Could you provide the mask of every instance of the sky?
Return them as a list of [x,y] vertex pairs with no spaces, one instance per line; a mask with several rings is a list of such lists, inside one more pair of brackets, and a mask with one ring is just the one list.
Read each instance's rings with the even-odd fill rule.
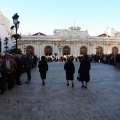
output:
[[41,32],[47,35],[53,35],[54,28],[55,29],[67,29],[72,26],[79,26],[84,32],[84,30],[88,30],[89,35],[94,36],[98,35],[103,33],[107,27],[113,28],[117,30],[118,31],[120,31],[120,0],[0,0],[0,11],[2,11],[5,17],[6,16],[12,23],[12,16],[16,13],[18,13],[20,23],[18,31],[20,33],[25,33],[29,32],[33,34],[39,32]]

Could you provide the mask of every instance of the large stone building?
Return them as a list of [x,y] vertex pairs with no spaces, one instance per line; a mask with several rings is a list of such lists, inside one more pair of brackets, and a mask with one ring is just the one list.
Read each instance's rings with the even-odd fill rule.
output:
[[[80,29],[82,28],[73,26],[67,29],[55,29],[53,35],[46,35],[40,32],[37,33],[32,35],[21,35],[21,39],[18,40],[18,48],[20,48],[21,49],[23,54],[29,53],[34,54],[38,56],[45,55],[53,55],[55,54],[60,56],[61,55],[71,55],[78,56],[84,54],[107,54],[114,53],[112,54],[119,53],[120,53],[120,32],[116,32],[114,29],[106,28],[106,30],[104,33],[97,36],[90,36],[87,30],[85,31],[84,31]],[[5,17],[1,11],[0,12],[0,38],[2,42],[1,47],[1,52],[5,52],[5,46],[4,42],[5,38],[8,38],[8,50],[12,49],[12,48],[14,45],[14,41],[13,37],[11,40],[11,37],[14,33],[14,31],[11,31],[11,29],[12,23]]]
[[18,46],[22,51],[24,54],[29,53],[34,54],[38,56],[45,55],[52,55],[56,54],[60,56],[61,55],[71,55],[78,56],[84,54],[107,54],[114,53],[112,54],[120,53],[120,33],[115,31],[113,28],[111,31],[111,35],[109,35],[109,29],[108,27],[104,33],[97,36],[91,36],[89,35],[87,29],[86,31],[82,31],[80,27],[77,27],[73,26],[75,27],[71,27],[68,29],[55,29],[53,35],[48,35],[48,36],[44,34],[39,32],[35,34],[31,35],[21,35],[21,39],[19,40],[18,41]]

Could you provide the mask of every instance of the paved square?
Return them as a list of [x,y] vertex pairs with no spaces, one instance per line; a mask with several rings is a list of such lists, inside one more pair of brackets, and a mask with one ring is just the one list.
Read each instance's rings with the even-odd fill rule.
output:
[[[31,84],[27,84],[23,83],[23,85],[21,86],[15,86],[15,88],[11,91],[6,91],[4,95],[0,95],[0,120],[120,120],[120,69],[117,69],[110,65],[106,65],[101,63],[92,63],[91,67],[90,76],[91,74],[91,79],[88,85],[88,89],[82,89],[81,87],[81,83],[76,79],[77,77],[77,73],[80,62],[74,62],[76,70],[74,78],[75,78],[75,85],[73,89],[70,81],[70,86],[68,86],[66,84],[64,67],[64,63],[56,62],[57,63],[53,62],[52,63],[48,63],[49,67],[49,70],[47,74],[46,84],[47,85],[43,86],[40,78],[40,75],[37,68],[32,69],[32,79]],[[28,79],[26,73],[21,75],[21,80],[24,82]]]

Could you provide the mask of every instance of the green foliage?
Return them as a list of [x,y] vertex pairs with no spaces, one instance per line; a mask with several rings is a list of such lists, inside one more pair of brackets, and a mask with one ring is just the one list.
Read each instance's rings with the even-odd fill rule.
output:
[[[14,54],[16,54],[16,49],[13,49],[9,51],[9,53]],[[17,54],[22,54],[22,53],[21,49],[17,49]]]
[[12,37],[14,37],[16,39],[21,39],[21,35],[19,34],[13,34]]

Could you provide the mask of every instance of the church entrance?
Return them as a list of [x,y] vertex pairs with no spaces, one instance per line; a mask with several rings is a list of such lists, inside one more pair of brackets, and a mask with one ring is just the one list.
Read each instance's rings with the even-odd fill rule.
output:
[[50,46],[46,46],[48,47],[45,47],[44,54],[45,56],[49,56],[52,55],[52,48]]
[[83,45],[80,49],[80,54],[83,55],[87,54],[87,48],[84,46]]
[[112,54],[118,54],[118,48],[117,47],[113,47],[112,50]]
[[26,54],[29,54],[34,55],[34,48],[31,46],[27,46],[26,50]]
[[70,48],[68,46],[64,46],[66,47],[63,47],[63,55],[70,55]]
[[96,50],[96,54],[103,54],[103,48],[101,47],[97,47]]

